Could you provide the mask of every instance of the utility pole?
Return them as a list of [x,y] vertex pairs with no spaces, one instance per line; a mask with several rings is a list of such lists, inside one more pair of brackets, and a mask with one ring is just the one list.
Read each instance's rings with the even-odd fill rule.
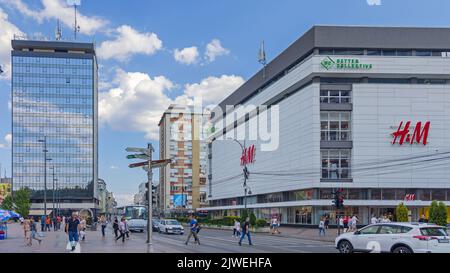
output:
[[44,215],[47,216],[47,161],[49,161],[52,159],[48,159],[47,156],[47,151],[48,153],[47,146],[47,135],[46,137],[45,135],[43,140],[39,140],[37,141],[43,143],[44,147],[44,151],[43,149],[44,155]]
[[52,206],[53,218],[55,215],[55,169],[54,164],[51,169],[52,169],[52,183],[53,181],[52,185],[53,183],[52,197],[53,201],[52,202]]
[[148,203],[147,208],[148,208],[147,231],[147,243],[150,247],[152,244],[152,218],[153,214],[152,195],[152,178],[153,174],[152,169],[155,168],[159,168],[171,163],[173,161],[169,159],[159,160],[152,161],[152,156],[154,149],[150,142],[146,148],[126,148],[126,152],[138,152],[142,154],[127,155],[127,159],[142,159],[147,161],[131,164],[130,163],[129,168],[143,167],[144,170],[147,171],[148,183],[148,194],[147,192]]

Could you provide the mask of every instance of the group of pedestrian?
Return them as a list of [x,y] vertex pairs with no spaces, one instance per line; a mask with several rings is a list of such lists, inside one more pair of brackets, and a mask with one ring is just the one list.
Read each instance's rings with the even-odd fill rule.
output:
[[32,241],[35,240],[39,242],[40,245],[42,241],[42,239],[38,238],[37,227],[36,221],[32,218],[24,218],[23,222],[24,234],[25,241],[27,246],[32,246]]
[[[115,217],[113,225],[113,228],[115,236],[115,240],[116,242],[120,239],[122,239],[122,242],[125,242],[125,236],[128,240],[129,238],[129,229],[128,224],[125,218],[126,217],[122,217],[120,222],[118,222],[118,218],[116,217]],[[102,226],[102,233],[103,231],[103,224]],[[118,234],[119,232],[120,234],[120,235]]]
[[271,232],[272,236],[274,234],[280,234],[281,232],[279,230],[280,223],[279,222],[278,217],[274,216],[271,220]]
[[42,215],[40,220],[41,226],[41,232],[44,232],[51,231],[53,227],[53,231],[59,231],[61,228],[62,217],[59,215],[55,215],[51,218],[48,216]]
[[357,225],[359,222],[360,221],[356,215],[348,216],[350,215],[346,215],[344,216],[340,216],[338,219],[338,221],[339,229],[343,230],[344,233],[349,232],[356,231],[357,229]]
[[249,244],[250,245],[252,245],[251,237],[250,232],[250,218],[247,217],[241,228],[241,222],[236,219],[235,218],[233,230],[233,234],[232,236],[236,238],[239,238],[239,244],[240,246],[242,245],[242,241],[246,238],[244,237],[247,236]]

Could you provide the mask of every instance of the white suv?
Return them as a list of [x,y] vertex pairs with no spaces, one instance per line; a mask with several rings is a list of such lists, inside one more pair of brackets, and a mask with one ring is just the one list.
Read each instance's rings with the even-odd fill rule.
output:
[[382,223],[367,226],[355,232],[346,233],[342,234],[335,239],[335,246],[341,253],[364,252],[380,252],[403,253],[450,253],[450,237],[447,232],[445,227],[432,224],[404,223]]

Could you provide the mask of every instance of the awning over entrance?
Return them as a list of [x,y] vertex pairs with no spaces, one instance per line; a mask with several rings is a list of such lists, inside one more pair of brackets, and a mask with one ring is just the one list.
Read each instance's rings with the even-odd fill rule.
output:
[[[44,215],[44,210],[30,210],[29,215],[30,216],[40,216]],[[46,215],[50,215],[52,211],[53,210],[47,210],[47,211]]]

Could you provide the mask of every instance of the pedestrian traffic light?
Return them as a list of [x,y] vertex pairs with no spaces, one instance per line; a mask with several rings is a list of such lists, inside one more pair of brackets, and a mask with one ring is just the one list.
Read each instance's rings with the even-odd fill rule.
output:
[[344,189],[341,188],[334,192],[333,193],[333,200],[332,202],[334,207],[336,207],[336,209],[340,209],[344,207]]

